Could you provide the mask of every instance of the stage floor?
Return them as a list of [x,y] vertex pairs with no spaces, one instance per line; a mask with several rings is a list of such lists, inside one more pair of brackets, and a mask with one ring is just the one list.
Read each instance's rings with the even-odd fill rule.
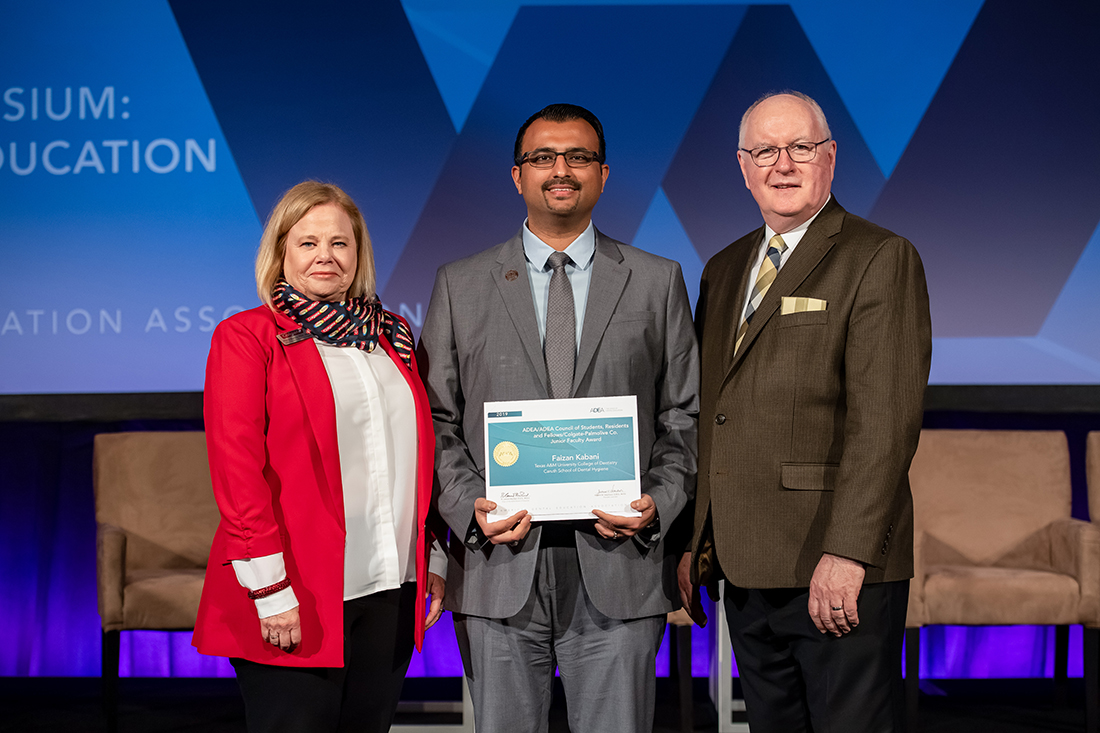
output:
[[[1065,706],[1056,704],[1054,684],[1049,680],[934,680],[922,684],[920,733],[1073,733],[1084,731],[1083,692],[1082,679],[1071,679]],[[244,713],[233,679],[159,679],[133,678],[120,681],[119,730],[123,733],[243,733]],[[97,678],[0,678],[0,731],[64,733],[105,730]],[[660,679],[655,733],[678,733],[679,715],[674,688]],[[706,696],[706,679],[696,679],[695,731],[717,731],[716,715]],[[458,693],[457,681],[408,680],[406,697],[430,698]],[[551,733],[567,733],[564,702],[556,696],[550,727]]]

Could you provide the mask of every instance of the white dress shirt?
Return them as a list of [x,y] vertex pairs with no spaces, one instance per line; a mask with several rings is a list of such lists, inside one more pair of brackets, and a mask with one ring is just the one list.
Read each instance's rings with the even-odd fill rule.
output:
[[[752,268],[745,292],[743,310],[738,325],[744,320],[749,304],[751,295],[761,266],[764,260],[770,240],[777,233],[765,223],[765,233],[762,241],[758,246],[758,250],[753,268]],[[781,255],[779,269],[787,262],[809,227],[823,208],[824,204],[812,217],[801,225],[788,232],[784,232],[781,236],[787,247]],[[831,193],[826,203],[831,199]]]

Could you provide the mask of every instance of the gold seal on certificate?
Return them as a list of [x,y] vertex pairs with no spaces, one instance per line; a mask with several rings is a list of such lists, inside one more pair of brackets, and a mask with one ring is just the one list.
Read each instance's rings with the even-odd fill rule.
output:
[[508,441],[501,441],[493,448],[493,458],[498,465],[505,467],[511,466],[518,460],[518,449],[514,442]]

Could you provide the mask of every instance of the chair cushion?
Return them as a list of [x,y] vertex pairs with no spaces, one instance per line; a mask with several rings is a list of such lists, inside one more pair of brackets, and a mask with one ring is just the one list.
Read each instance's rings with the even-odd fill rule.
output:
[[1079,611],[1080,588],[1075,578],[1057,573],[1033,570],[947,565],[926,567],[924,587],[925,624],[998,625],[1039,624],[1080,624]]
[[178,570],[158,570],[136,571],[128,574],[123,592],[123,629],[192,629],[195,625],[205,571],[201,569],[182,569]]

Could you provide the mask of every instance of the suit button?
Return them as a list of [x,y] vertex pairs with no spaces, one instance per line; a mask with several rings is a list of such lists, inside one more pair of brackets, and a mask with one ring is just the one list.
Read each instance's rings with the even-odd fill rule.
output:
[[723,414],[718,414],[715,418],[715,423],[722,426],[726,421],[726,416]]

